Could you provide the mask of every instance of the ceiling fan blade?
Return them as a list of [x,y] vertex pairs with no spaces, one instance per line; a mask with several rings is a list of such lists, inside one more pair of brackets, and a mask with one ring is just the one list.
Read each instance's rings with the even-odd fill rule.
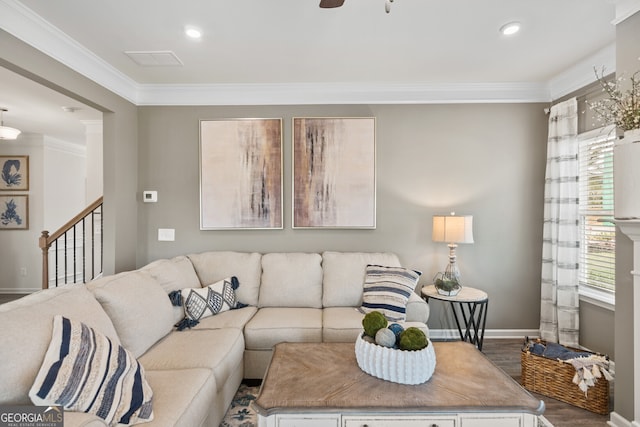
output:
[[320,0],[320,8],[334,8],[342,6],[345,0]]

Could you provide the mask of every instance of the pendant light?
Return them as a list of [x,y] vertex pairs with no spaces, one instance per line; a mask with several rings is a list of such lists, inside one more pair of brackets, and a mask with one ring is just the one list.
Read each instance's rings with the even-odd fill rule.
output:
[[3,119],[3,113],[9,111],[5,108],[0,108],[0,140],[15,140],[21,132],[20,130],[10,127],[4,126]]

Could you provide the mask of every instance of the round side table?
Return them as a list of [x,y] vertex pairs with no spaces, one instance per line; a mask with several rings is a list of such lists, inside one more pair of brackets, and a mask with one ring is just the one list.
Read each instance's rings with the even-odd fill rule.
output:
[[[464,285],[456,296],[447,296],[439,294],[434,285],[427,285],[422,288],[421,294],[427,302],[431,299],[443,301],[448,301],[451,305],[455,321],[462,341],[468,341],[476,346],[480,350],[482,350],[486,323],[488,304],[488,296],[486,292],[473,288]],[[458,309],[461,314],[465,331],[463,332],[458,313]]]

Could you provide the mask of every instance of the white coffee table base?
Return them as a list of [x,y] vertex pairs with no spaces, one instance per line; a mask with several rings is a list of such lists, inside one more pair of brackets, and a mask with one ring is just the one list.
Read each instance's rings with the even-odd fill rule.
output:
[[258,427],[265,427],[400,427],[457,427],[538,427],[538,417],[532,414],[502,413],[498,414],[476,413],[454,414],[436,414],[394,415],[386,413],[369,413],[363,414],[279,414],[268,416],[258,415]]

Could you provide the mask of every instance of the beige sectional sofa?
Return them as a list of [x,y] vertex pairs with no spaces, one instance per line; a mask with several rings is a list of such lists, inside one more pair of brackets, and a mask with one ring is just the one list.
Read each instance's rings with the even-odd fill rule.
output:
[[[358,310],[362,302],[364,272],[367,265],[401,266],[398,257],[391,253],[329,252],[320,253],[254,253],[213,251],[155,261],[137,270],[104,277],[85,285],[71,285],[39,292],[0,306],[0,361],[0,405],[27,405],[31,403],[28,395],[51,339],[53,315],[60,314],[88,325],[129,350],[144,368],[146,378],[153,392],[154,419],[148,426],[218,426],[243,378],[262,378],[269,363],[273,346],[279,342],[354,342],[361,329],[362,313]],[[246,306],[204,318],[193,328],[177,331],[173,326],[185,316],[182,307],[173,306],[167,295],[172,291],[205,286],[235,275],[241,284],[235,292],[237,299]],[[415,293],[410,296],[406,310],[406,321],[425,330],[429,312],[428,305]],[[105,425],[99,417],[66,411],[65,426]]]

